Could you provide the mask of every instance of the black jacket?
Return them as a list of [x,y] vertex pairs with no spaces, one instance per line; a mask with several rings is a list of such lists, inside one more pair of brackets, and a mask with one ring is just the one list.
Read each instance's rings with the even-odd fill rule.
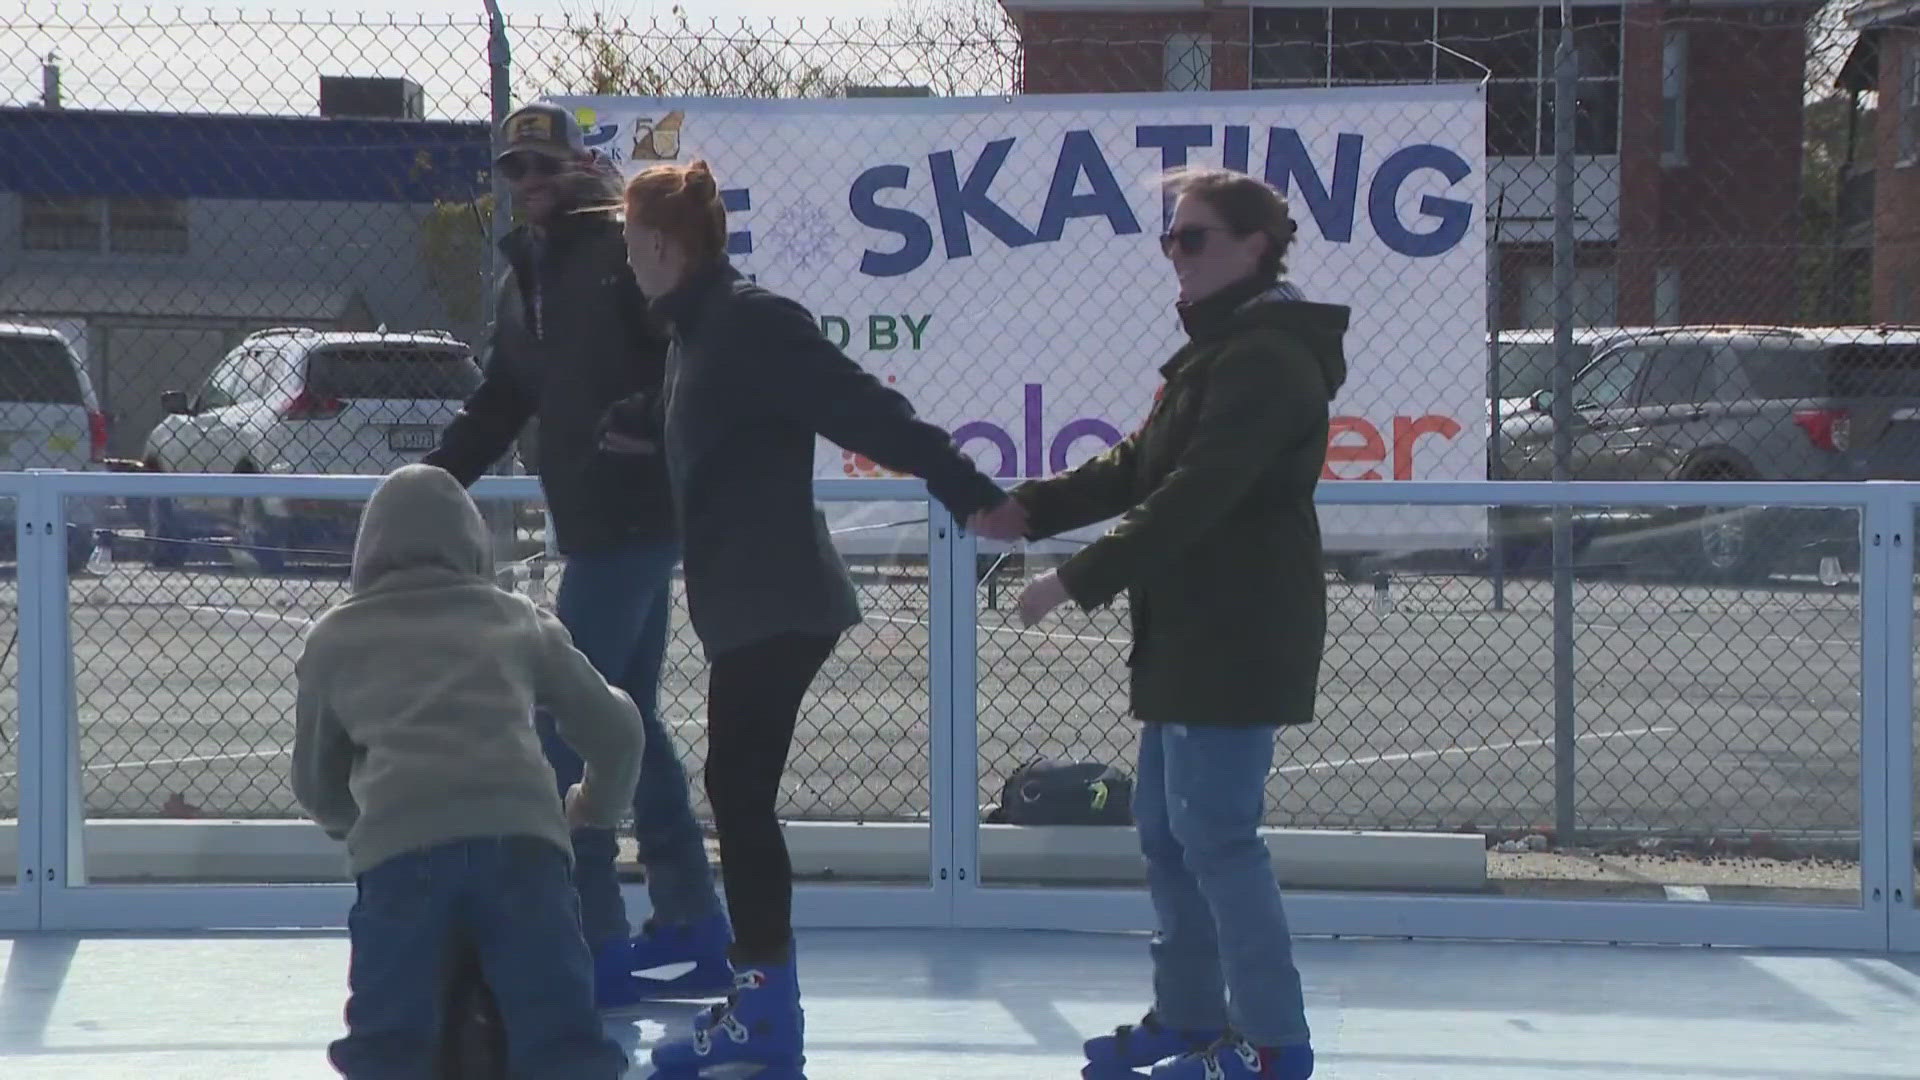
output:
[[869,374],[826,339],[812,315],[800,305],[750,283],[724,261],[696,274],[654,305],[673,330],[663,398],[665,449],[683,542],[690,619],[709,655],[719,655],[779,634],[838,635],[861,620],[856,594],[813,496],[816,434],[889,468],[924,478],[932,494],[960,519],[1007,496],[960,453],[944,431],[918,419],[908,400]]
[[528,230],[518,227],[501,241],[511,268],[500,281],[483,382],[442,435],[440,446],[423,459],[470,485],[506,453],[531,417],[539,417],[536,461],[529,463],[541,479],[560,550],[569,553],[607,548],[627,541],[673,539],[672,505],[661,455],[615,454],[598,448],[604,424],[636,434],[634,402],[658,397],[667,339],[652,323],[628,265],[620,225],[607,214],[570,214],[559,217],[537,262]]

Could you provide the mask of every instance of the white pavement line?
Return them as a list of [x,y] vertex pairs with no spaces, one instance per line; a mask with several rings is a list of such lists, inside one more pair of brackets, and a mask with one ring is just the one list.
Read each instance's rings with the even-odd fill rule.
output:
[[264,611],[242,608],[190,604],[182,606],[187,610],[205,614],[215,614],[225,616],[231,616],[303,626],[310,625],[313,620],[307,617],[287,616]]
[[[309,625],[314,621],[310,618],[280,615],[274,613],[243,608],[220,607],[205,605],[184,605],[185,609],[205,614],[230,615],[302,626]],[[675,729],[700,726],[697,721],[688,718],[670,721],[666,725]],[[171,764],[176,762],[164,761],[126,763],[125,767],[136,767],[146,764]],[[224,760],[224,758],[214,757],[206,760]]]
[[1707,888],[1700,886],[1672,885],[1663,886],[1666,898],[1671,901],[1702,902],[1708,902],[1710,899]]
[[[1710,632],[1651,626],[1636,628],[1597,622],[1579,621],[1576,626],[1583,628],[1614,630],[1637,634],[1672,634],[1702,640],[1724,642],[1739,635],[1718,634]],[[1808,644],[1817,646],[1859,648],[1862,643],[1858,640],[1819,638],[1768,633],[1744,639],[1751,641],[1773,640],[1789,644]]]
[[[1553,744],[1553,738],[1536,738],[1470,746],[1391,753],[1276,767],[1270,771],[1270,775],[1295,774],[1357,766],[1404,762],[1544,746]],[[1677,728],[1670,726],[1660,726],[1617,730],[1576,735],[1576,741],[1628,738],[1674,732]]]
[[[84,766],[83,771],[100,772],[159,766],[241,760],[279,756],[290,753],[290,748],[274,748],[262,750],[153,759],[95,764]],[[17,776],[17,772],[0,773],[0,779],[11,779]]]
[[[1710,632],[1651,626],[1638,628],[1583,619],[1576,616],[1575,629],[1613,630],[1629,633],[1665,633],[1711,641],[1727,641],[1729,635]],[[1506,613],[1488,611],[1473,613],[1454,612],[1432,613],[1410,611],[1402,613],[1409,622],[1421,621],[1479,623],[1485,621],[1500,622],[1512,617]],[[1823,638],[1768,633],[1745,639],[1756,641],[1773,640],[1791,644],[1808,644],[1817,646],[1859,648],[1860,640]]]
[[240,760],[280,756],[291,753],[290,746],[248,751],[210,754],[97,764],[85,766],[85,771],[113,771],[130,768]]
[[[1039,630],[1005,626],[993,626],[982,623],[979,628],[991,633],[1010,633],[1022,636],[1033,636],[1051,640],[1080,642],[1111,645],[1122,644],[1109,638],[1061,633],[1051,633]],[[927,625],[926,620],[906,618],[898,616],[871,615],[867,617],[881,621],[904,625],[923,626]]]

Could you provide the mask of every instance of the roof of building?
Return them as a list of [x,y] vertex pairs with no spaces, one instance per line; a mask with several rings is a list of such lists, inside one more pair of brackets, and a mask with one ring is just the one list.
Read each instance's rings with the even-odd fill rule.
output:
[[1853,92],[1869,92],[1879,89],[1880,34],[1887,28],[1920,19],[1920,0],[1863,0],[1847,13],[1847,23],[1859,33],[1835,79],[1835,88]]
[[1920,0],[1862,0],[1847,13],[1847,20],[1850,26],[1857,30],[1867,30],[1908,21],[1920,15]]
[[173,114],[0,107],[0,190],[40,196],[107,197],[118,196],[408,203],[472,197],[486,190],[490,156],[489,128],[485,123],[207,114]]

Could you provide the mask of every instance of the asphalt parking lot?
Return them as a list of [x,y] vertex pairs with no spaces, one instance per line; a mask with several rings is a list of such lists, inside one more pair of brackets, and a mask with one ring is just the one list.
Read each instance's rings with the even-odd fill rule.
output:
[[[1857,594],[1807,582],[1729,589],[1597,581],[1577,584],[1577,802],[1584,829],[1825,835],[1856,830],[1859,762],[1859,611]],[[1501,611],[1485,578],[1430,575],[1396,578],[1383,605],[1371,584],[1330,584],[1331,628],[1318,723],[1285,733],[1271,784],[1271,823],[1315,827],[1518,830],[1553,822],[1554,741],[1549,584],[1510,579]],[[298,814],[284,778],[291,735],[292,670],[306,622],[345,594],[339,573],[248,574],[210,569],[163,571],[123,562],[104,577],[72,580],[71,623],[87,807],[93,816],[285,817]],[[904,820],[927,814],[930,727],[928,589],[919,569],[863,578],[868,622],[848,636],[806,707],[789,772],[785,808],[795,819]],[[1028,631],[1016,626],[1005,594],[992,609],[982,588],[977,638],[980,804],[992,805],[1009,770],[1034,756],[1097,758],[1129,766],[1134,726],[1124,718],[1125,610],[1065,615]],[[703,663],[680,609],[662,690],[663,711],[693,770],[703,757]],[[0,746],[0,807],[17,802],[12,678],[0,706],[10,731]],[[0,617],[10,623],[15,585],[0,582]]]

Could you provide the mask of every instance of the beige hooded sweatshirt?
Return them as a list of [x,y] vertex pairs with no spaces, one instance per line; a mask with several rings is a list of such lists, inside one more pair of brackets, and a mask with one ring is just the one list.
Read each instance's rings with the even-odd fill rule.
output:
[[332,837],[345,840],[355,875],[393,857],[461,838],[514,835],[546,838],[571,856],[569,833],[552,769],[543,756],[532,720],[536,705],[555,716],[561,735],[584,758],[589,822],[616,828],[637,784],[643,741],[640,713],[625,693],[606,684],[554,617],[492,583],[485,524],[464,488],[444,469],[411,464],[386,477],[365,507],[353,555],[350,598],[327,612],[309,630],[297,668],[296,733],[291,765],[294,793],[305,810]]

